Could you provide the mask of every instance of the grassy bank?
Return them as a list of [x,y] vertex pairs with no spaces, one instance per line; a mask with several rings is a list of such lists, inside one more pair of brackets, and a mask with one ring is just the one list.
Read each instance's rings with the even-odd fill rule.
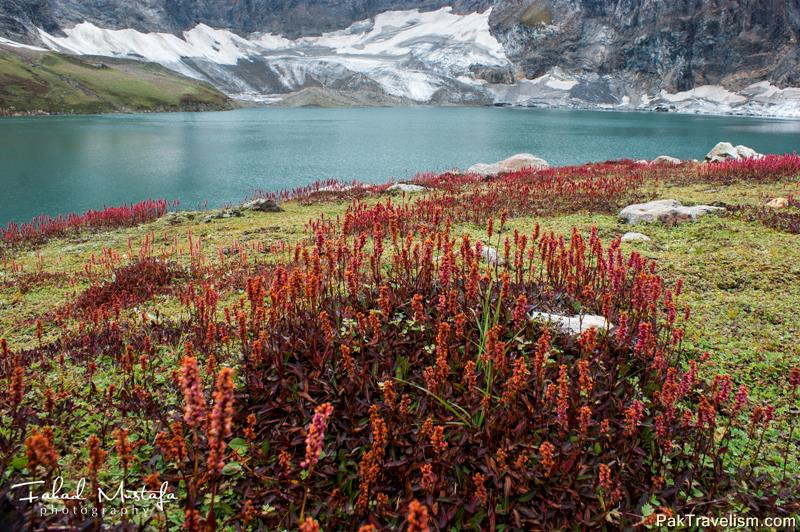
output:
[[158,65],[129,60],[106,58],[76,57],[58,53],[37,51],[0,45],[0,114],[76,114],[122,112],[183,111],[231,109],[232,104],[228,98],[210,85],[179,75]]

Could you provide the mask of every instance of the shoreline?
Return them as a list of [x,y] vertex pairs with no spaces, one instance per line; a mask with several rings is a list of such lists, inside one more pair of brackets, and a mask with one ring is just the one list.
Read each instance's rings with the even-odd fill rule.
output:
[[280,105],[280,103],[260,104],[244,100],[231,99],[232,108],[208,109],[161,110],[141,110],[123,111],[119,110],[97,113],[74,113],[48,112],[43,110],[17,111],[11,114],[0,108],[0,120],[22,118],[112,116],[170,114],[189,113],[193,114],[206,113],[221,113],[252,109],[339,109],[406,109],[429,108],[486,109],[497,109],[563,111],[671,115],[728,118],[747,118],[763,120],[796,121],[800,122],[800,116],[795,116],[760,114],[718,113],[711,112],[678,110],[662,111],[651,109],[556,106],[532,106],[499,104],[487,105],[461,105],[457,104],[439,105],[424,104],[412,105],[337,106],[302,106]]

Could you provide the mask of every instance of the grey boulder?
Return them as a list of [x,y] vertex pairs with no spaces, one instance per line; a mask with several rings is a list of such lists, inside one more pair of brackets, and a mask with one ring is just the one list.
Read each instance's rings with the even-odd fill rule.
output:
[[763,155],[748,147],[742,145],[734,146],[728,142],[720,142],[712,148],[705,157],[705,162],[720,162],[730,160],[739,160],[752,158],[761,159]]
[[481,253],[481,258],[489,264],[494,265],[504,265],[505,263],[504,259],[500,257],[498,251],[494,247],[483,245]]
[[645,242],[652,241],[650,237],[644,234],[636,232],[626,232],[621,238],[621,242]]
[[645,203],[630,205],[620,211],[619,216],[624,221],[629,224],[635,224],[645,222],[652,222],[659,221],[669,223],[679,223],[694,220],[702,216],[713,213],[724,211],[724,207],[718,207],[706,205],[690,206],[692,207],[684,206],[677,200],[658,200]]
[[525,153],[521,153],[493,164],[479,163],[475,164],[468,168],[467,173],[479,175],[485,177],[495,176],[502,173],[511,172],[527,169],[539,170],[549,168],[548,162],[531,154]]
[[662,155],[654,159],[653,163],[659,165],[670,165],[674,166],[682,164],[682,160],[671,156]]
[[397,183],[390,186],[387,190],[390,192],[397,192],[414,193],[423,192],[427,190],[427,188],[419,185],[403,183]]
[[282,212],[283,210],[275,199],[261,199],[256,199],[248,202],[242,205],[243,209],[261,212]]
[[564,331],[573,335],[577,335],[593,328],[600,330],[604,330],[613,328],[604,317],[596,315],[588,315],[566,316],[535,311],[533,311],[529,316],[532,321],[538,321],[554,324]]

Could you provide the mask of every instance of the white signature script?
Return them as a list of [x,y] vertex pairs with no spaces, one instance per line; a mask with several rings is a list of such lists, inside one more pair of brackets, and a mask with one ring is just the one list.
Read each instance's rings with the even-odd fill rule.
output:
[[[123,505],[128,501],[138,501],[153,502],[159,511],[163,510],[164,502],[177,500],[175,494],[168,492],[168,482],[163,482],[158,490],[147,490],[144,485],[137,489],[127,489],[122,481],[112,490],[106,491],[101,486],[97,486],[97,497],[92,499],[101,503],[107,501],[118,501]],[[64,488],[64,479],[59,475],[53,481],[50,491],[35,493],[35,489],[44,485],[46,481],[40,480],[11,485],[12,489],[27,487],[28,494],[18,500],[28,502],[41,501],[45,503],[56,501],[84,501],[88,498],[83,494],[86,490],[86,478],[81,478],[75,485],[74,490],[70,491]]]

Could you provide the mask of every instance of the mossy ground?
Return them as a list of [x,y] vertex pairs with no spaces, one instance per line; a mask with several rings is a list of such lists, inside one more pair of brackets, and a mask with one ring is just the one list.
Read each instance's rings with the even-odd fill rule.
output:
[[[788,368],[800,361],[800,318],[800,237],[727,216],[707,216],[696,222],[670,227],[659,224],[628,227],[612,215],[580,213],[556,217],[516,218],[508,221],[509,228],[529,232],[537,222],[545,230],[569,235],[573,226],[586,234],[594,226],[606,242],[632,229],[652,237],[650,242],[623,244],[626,251],[636,251],[658,262],[658,271],[670,282],[682,277],[685,283],[685,300],[692,306],[691,326],[687,331],[685,346],[694,353],[708,352],[716,371],[730,374],[750,387],[753,399],[777,403],[779,419],[786,420],[791,414],[784,398]],[[324,214],[333,218],[345,212],[348,202],[338,201],[309,205],[288,202],[281,213],[247,213],[242,217],[203,221],[205,213],[186,213],[129,229],[83,234],[49,242],[39,247],[4,251],[5,268],[0,273],[0,337],[6,337],[15,350],[36,345],[36,320],[43,317],[45,337],[51,326],[46,319],[89,285],[81,273],[91,255],[100,256],[106,247],[124,255],[130,247],[135,251],[148,233],[155,236],[154,248],[170,244],[176,236],[184,244],[190,232],[194,239],[201,238],[208,260],[215,260],[216,250],[239,242],[292,243],[303,237],[306,221]],[[797,185],[779,183],[766,185],[739,184],[727,186],[660,186],[657,197],[678,199],[686,204],[709,202],[762,204],[766,198],[797,192]],[[182,308],[173,296],[158,296],[137,310],[157,311],[163,320],[175,318]],[[466,224],[454,227],[454,234],[467,232],[481,239],[485,234],[484,228]],[[767,456],[763,465],[773,473],[779,472],[784,464]],[[23,281],[37,271],[52,274],[30,284]],[[775,424],[774,432],[785,430],[786,423]],[[10,272],[9,264],[21,266],[21,272]]]

